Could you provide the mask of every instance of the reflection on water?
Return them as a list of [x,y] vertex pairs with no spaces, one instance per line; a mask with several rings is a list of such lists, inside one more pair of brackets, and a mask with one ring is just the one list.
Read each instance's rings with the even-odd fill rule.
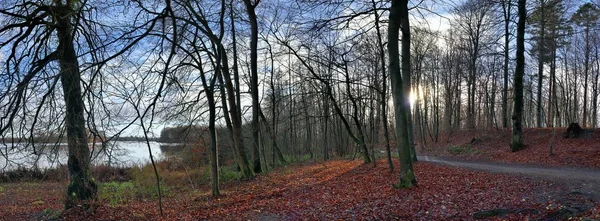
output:
[[[58,167],[67,164],[67,148],[66,143],[39,143],[34,145],[23,143],[10,143],[0,144],[0,172],[14,170],[20,167],[30,169],[37,168],[42,169]],[[150,162],[150,156],[148,150],[148,146],[145,142],[129,141],[117,141],[110,142],[103,146],[99,144],[94,145],[90,144],[90,149],[92,160],[92,164],[96,165],[123,166],[129,166],[145,164]],[[163,144],[156,142],[149,142],[152,153],[155,160],[159,160],[164,157],[162,149],[170,149],[177,146]]]

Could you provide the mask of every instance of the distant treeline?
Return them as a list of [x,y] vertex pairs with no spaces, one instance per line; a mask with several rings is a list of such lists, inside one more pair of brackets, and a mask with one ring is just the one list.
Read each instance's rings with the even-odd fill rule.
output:
[[177,126],[175,127],[165,127],[161,132],[160,136],[158,140],[159,142],[168,143],[187,143],[196,142],[202,139],[202,135],[207,136],[208,132],[207,128],[202,126]]
[[23,143],[27,142],[42,143],[57,143],[66,142],[66,137],[35,137],[31,139],[32,138],[19,138],[12,137],[8,138],[0,138],[0,142],[5,143]]
[[[141,142],[142,141],[146,141],[146,138],[142,137],[132,136],[122,136],[118,137],[114,137],[113,139],[110,140],[115,141],[137,141]],[[149,141],[159,141],[159,138],[148,138]]]
[[[167,143],[204,143],[204,142],[208,143],[209,139],[209,132],[206,126],[191,125],[193,126],[185,126],[165,127],[161,132],[158,142]],[[227,128],[223,127],[216,127],[218,139],[218,146],[228,148],[231,144],[231,137],[230,133]],[[245,137],[249,136],[249,132],[247,130],[243,130]],[[244,125],[244,128],[248,127],[248,125]]]

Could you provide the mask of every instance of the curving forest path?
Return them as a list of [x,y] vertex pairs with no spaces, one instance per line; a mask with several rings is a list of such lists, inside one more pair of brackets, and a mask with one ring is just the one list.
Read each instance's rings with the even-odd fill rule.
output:
[[584,168],[566,167],[544,166],[516,164],[492,162],[480,161],[469,161],[452,158],[424,156],[417,156],[418,160],[422,162],[429,162],[451,166],[459,167],[495,173],[511,174],[522,175],[528,177],[541,179],[564,184],[568,187],[570,193],[576,192],[584,194],[600,200],[600,170]]

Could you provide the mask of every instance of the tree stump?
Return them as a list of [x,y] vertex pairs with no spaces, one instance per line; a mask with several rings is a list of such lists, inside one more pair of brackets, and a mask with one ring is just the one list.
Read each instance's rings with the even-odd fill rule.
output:
[[577,138],[581,136],[584,132],[584,129],[580,127],[578,123],[571,123],[567,129],[565,136],[565,138]]

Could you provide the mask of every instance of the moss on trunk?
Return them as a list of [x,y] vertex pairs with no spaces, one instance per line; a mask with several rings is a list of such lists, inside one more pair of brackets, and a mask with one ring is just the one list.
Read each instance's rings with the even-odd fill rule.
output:
[[68,160],[69,178],[70,182],[68,186],[65,207],[68,208],[78,205],[83,201],[92,200],[96,199],[97,188],[90,171],[90,154],[87,143],[87,136],[85,130],[84,107],[81,85],[81,74],[79,68],[78,58],[74,46],[74,37],[73,33],[76,14],[75,4],[68,2],[65,6],[59,1],[55,1],[55,10],[56,14],[55,17],[57,25],[56,31],[59,43],[57,48],[61,82],[64,95],[65,107],[66,117],[65,115],[68,149]]

